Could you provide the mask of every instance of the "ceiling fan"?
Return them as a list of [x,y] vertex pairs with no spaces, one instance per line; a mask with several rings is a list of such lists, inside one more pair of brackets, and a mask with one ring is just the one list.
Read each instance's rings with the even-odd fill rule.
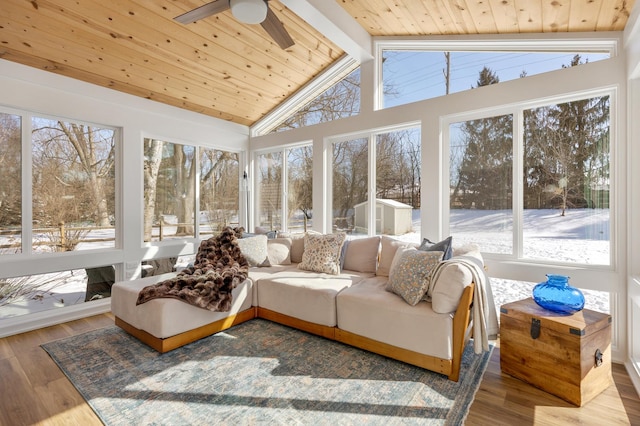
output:
[[267,0],[215,0],[176,17],[175,16],[174,20],[183,24],[188,24],[230,9],[232,14],[238,21],[248,24],[260,24],[271,37],[282,49],[286,49],[294,45],[294,41],[284,27],[282,23],[268,5]]

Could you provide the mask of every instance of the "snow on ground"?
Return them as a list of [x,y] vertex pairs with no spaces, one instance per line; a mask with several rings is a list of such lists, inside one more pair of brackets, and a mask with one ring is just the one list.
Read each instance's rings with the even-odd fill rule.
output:
[[[610,225],[609,210],[597,209],[583,209],[567,210],[566,215],[561,217],[559,210],[525,210],[523,216],[523,235],[524,257],[539,260],[605,265],[609,264],[610,236]],[[470,244],[478,244],[483,252],[498,253],[511,253],[513,245],[511,211],[453,210],[450,216],[450,227],[454,247]],[[45,275],[49,278],[55,278],[54,282],[47,282],[39,286],[38,290],[15,301],[0,307],[0,319],[71,305],[84,302],[86,286],[86,272],[81,269],[72,271]],[[496,306],[530,296],[534,283],[492,279]],[[588,308],[609,313],[608,293],[586,291]],[[421,242],[420,210],[413,210],[413,232],[396,237],[404,241]],[[114,247],[113,242],[80,243],[76,250],[87,250],[93,248]],[[90,232],[89,238],[113,238],[113,230],[99,230]],[[1,236],[0,244],[7,244],[10,237]]]

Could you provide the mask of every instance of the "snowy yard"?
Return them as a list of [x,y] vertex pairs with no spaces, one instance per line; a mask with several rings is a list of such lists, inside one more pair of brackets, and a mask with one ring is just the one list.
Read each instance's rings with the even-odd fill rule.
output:
[[[610,225],[609,210],[593,209],[567,210],[566,216],[562,217],[559,210],[525,210],[523,220],[523,255],[529,259],[603,265],[609,264],[610,238]],[[0,319],[66,306],[84,302],[87,278],[84,269],[32,277],[34,291],[8,304],[0,305]],[[511,253],[513,245],[511,222],[508,211],[453,210],[450,219],[450,226],[454,247],[469,244],[478,244],[483,252],[500,253]],[[497,305],[530,296],[533,284],[493,279],[492,282]],[[609,312],[608,294],[600,292],[587,292],[587,308]],[[397,237],[403,241],[420,242],[420,212],[416,210],[413,215],[413,232]],[[108,242],[80,244],[76,250],[84,250],[114,245]],[[97,235],[90,237],[105,237],[105,230],[99,230]],[[0,244],[4,243],[4,237],[0,237]]]

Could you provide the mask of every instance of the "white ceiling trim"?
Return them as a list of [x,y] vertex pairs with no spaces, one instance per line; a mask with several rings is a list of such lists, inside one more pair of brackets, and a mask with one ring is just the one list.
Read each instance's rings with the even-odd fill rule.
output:
[[280,0],[283,4],[341,48],[350,56],[361,63],[374,59],[372,38],[364,28],[335,1],[321,0]]

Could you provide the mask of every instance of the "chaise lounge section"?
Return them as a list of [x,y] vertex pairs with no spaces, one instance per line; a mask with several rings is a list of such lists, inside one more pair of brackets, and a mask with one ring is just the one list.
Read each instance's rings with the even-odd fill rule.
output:
[[[412,281],[412,275],[402,275],[402,258],[406,255],[425,257],[416,246],[386,237],[373,237],[343,241],[331,254],[321,253],[321,262],[334,264],[315,267],[318,253],[312,253],[317,242],[336,237],[308,233],[300,237],[261,238],[259,244],[264,249],[255,252],[255,240],[252,244],[249,277],[232,291],[233,301],[229,312],[213,312],[173,299],[155,299],[136,306],[136,301],[141,288],[174,277],[174,273],[115,283],[112,289],[112,311],[116,318],[116,324],[159,352],[165,352],[257,317],[276,322],[444,374],[454,381],[458,381],[463,348],[472,335],[474,292],[491,293],[487,282],[478,290],[478,275],[469,272],[469,253],[437,262],[438,281],[420,288],[426,292],[408,303],[390,283]],[[428,255],[430,259],[438,258],[445,253],[432,249]],[[476,251],[472,256],[481,271],[481,258]],[[419,281],[429,281],[423,269]],[[497,322],[488,329],[497,332]]]

